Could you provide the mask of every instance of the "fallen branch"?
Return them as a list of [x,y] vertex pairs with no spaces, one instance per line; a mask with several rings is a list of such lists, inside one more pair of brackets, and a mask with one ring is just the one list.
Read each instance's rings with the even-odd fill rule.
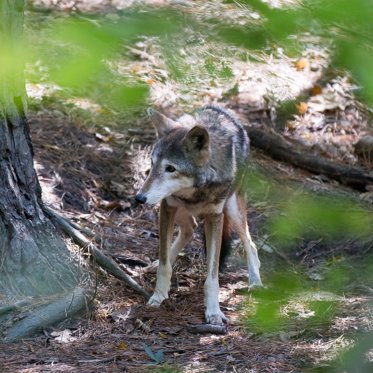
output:
[[272,158],[292,164],[292,165],[306,170],[316,174],[323,174],[330,178],[337,180],[341,183],[360,190],[365,190],[367,185],[373,184],[373,177],[361,169],[341,164],[337,164],[329,160],[318,155],[308,154],[306,150],[300,146],[296,148],[288,143],[282,136],[272,131],[270,132],[254,127],[247,127],[247,131],[249,135],[251,144],[255,147],[259,148],[272,157]]
[[59,215],[48,207],[44,206],[45,211],[51,218],[74,242],[85,250],[85,251],[90,253],[98,265],[99,265],[106,270],[111,274],[125,283],[129,287],[143,296],[147,301],[151,296],[131,277],[120,268],[115,262],[115,261],[105,255],[80,232],[76,229],[71,226],[67,220]]
[[200,324],[196,325],[191,325],[187,327],[188,332],[195,334],[209,333],[214,334],[226,334],[227,332],[226,327],[223,325],[203,324]]

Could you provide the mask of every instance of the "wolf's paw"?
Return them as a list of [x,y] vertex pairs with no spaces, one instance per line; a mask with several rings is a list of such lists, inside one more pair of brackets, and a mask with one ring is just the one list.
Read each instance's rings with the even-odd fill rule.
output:
[[209,324],[218,325],[222,325],[228,321],[227,317],[224,314],[220,309],[212,311],[206,310],[205,313],[206,322]]
[[167,298],[161,294],[154,293],[149,300],[147,304],[153,307],[158,307],[162,304],[161,303]]

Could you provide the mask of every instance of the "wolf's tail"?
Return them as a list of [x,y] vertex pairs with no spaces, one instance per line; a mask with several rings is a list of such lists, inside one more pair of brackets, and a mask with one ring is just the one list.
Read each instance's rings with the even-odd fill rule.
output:
[[224,269],[224,265],[227,258],[230,254],[232,250],[232,231],[228,217],[224,215],[223,227],[221,248],[219,262],[219,271],[221,271]]

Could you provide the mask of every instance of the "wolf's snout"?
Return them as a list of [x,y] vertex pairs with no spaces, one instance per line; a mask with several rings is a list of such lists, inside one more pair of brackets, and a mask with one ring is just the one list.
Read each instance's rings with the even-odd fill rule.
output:
[[135,200],[139,203],[142,204],[146,203],[147,199],[147,197],[143,194],[140,193],[135,196]]

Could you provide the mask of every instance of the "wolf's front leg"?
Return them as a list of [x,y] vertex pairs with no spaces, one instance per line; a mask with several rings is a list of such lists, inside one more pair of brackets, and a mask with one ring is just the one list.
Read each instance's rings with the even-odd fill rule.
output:
[[223,222],[223,214],[217,214],[215,215],[210,215],[205,217],[205,230],[207,254],[207,277],[204,285],[205,295],[205,316],[207,323],[219,325],[223,325],[223,321],[228,321],[220,309],[219,304],[219,283],[218,278],[219,264],[219,260],[221,245]]
[[157,272],[157,278],[155,291],[151,298],[149,299],[148,304],[154,306],[159,306],[163,300],[167,299],[170,288],[172,271],[170,260],[170,249],[174,225],[176,210],[177,208],[168,206],[166,201],[162,200],[160,208],[159,235],[159,266]]

